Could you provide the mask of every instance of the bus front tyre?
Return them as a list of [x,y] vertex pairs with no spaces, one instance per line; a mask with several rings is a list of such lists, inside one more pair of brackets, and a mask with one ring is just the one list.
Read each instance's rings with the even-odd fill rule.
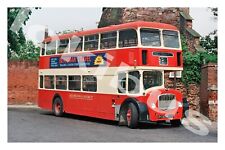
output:
[[170,122],[172,127],[179,127],[181,124],[181,120],[179,119],[177,120],[171,120]]
[[128,106],[126,113],[126,119],[127,125],[128,127],[133,129],[137,127],[138,123],[138,111],[136,107],[133,103],[129,103]]
[[58,97],[57,96],[54,100],[53,105],[53,109],[52,107],[54,115],[58,117],[62,116],[63,114],[63,104],[62,100]]

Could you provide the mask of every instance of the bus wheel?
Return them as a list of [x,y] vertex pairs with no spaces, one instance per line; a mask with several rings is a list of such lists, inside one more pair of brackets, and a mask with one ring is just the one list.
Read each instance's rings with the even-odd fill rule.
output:
[[181,124],[181,123],[180,119],[176,120],[172,120],[170,121],[171,125],[171,126],[175,127],[179,127]]
[[126,118],[127,126],[130,128],[136,128],[138,124],[138,111],[136,107],[133,103],[129,103],[128,106],[126,114]]
[[62,98],[56,97],[54,100],[53,105],[53,109],[52,107],[53,110],[53,114],[54,112],[55,116],[62,116],[63,114],[63,103],[61,99]]

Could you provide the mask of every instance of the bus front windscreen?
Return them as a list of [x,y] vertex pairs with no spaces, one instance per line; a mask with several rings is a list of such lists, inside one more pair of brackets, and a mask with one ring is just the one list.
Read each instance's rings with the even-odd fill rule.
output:
[[150,46],[157,47],[161,46],[160,35],[160,30],[156,29],[150,29],[142,28],[141,30],[140,28],[141,42],[143,46]]
[[145,90],[151,88],[151,87],[160,86],[162,85],[162,72],[160,71],[144,71],[143,74],[143,86]]
[[165,47],[174,48],[178,48],[180,47],[179,43],[179,39],[178,32],[176,31],[163,30],[163,37],[164,45]]

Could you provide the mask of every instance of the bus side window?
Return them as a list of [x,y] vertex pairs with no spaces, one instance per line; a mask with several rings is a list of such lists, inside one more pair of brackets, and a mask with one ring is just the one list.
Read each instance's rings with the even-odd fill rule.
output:
[[126,93],[126,73],[119,73],[118,76],[118,93]]
[[97,78],[95,76],[91,75],[84,75],[83,78],[82,86],[83,84],[82,88],[83,86],[83,91],[89,91],[96,92],[97,90]]
[[57,53],[59,54],[60,53],[67,53],[68,51],[68,49],[69,39],[62,39],[64,40],[60,40],[58,41],[59,45],[58,43]]
[[101,36],[101,40],[100,49],[105,49],[116,48],[117,34],[117,32],[110,32],[108,33],[102,33]]
[[41,56],[44,56],[45,54],[45,48],[41,48]]
[[44,77],[45,81],[44,79],[45,87],[47,89],[54,89],[54,76],[52,75],[48,75]]
[[68,87],[69,85],[69,90],[75,90],[80,91],[81,89],[81,77],[78,75],[71,75],[73,76],[69,76],[69,83]]
[[72,38],[71,37],[70,46],[70,52],[73,52],[82,51],[83,42],[83,38],[81,37],[76,36]]
[[97,50],[98,48],[98,43],[99,35],[97,34],[95,35],[85,36],[84,51],[88,51]]
[[45,45],[47,44],[43,43],[42,42],[40,49],[41,52],[40,55],[43,56],[45,55]]
[[55,54],[56,52],[56,41],[52,41],[48,43],[47,42],[46,55],[48,55]]
[[134,94],[139,93],[140,89],[140,75],[139,71],[131,71],[133,72],[129,72],[128,77],[128,92],[132,94]]
[[137,34],[136,30],[132,29],[129,29],[125,30],[119,31],[119,47],[128,47],[137,46],[138,41],[137,40]]
[[39,78],[39,88],[43,88],[43,75],[40,75]]
[[61,89],[66,90],[67,88],[67,76],[63,75],[64,76],[56,76],[56,89]]

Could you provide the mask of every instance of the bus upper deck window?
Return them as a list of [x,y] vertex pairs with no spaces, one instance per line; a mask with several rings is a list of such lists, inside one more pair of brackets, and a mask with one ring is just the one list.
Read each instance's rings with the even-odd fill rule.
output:
[[41,56],[45,55],[45,48],[43,47],[41,47]]
[[48,43],[47,42],[46,51],[46,55],[49,55],[57,53],[56,52],[56,41],[52,41]]
[[137,34],[136,30],[132,29],[129,29],[125,30],[119,31],[119,47],[128,47],[137,46]]
[[110,32],[108,33],[102,33],[101,36],[101,41],[100,48],[103,49],[107,49],[114,48],[116,47],[117,33],[118,32]]
[[141,40],[141,44],[144,46],[157,46],[157,47],[161,46],[160,35],[160,31],[157,29],[140,29]]
[[82,51],[83,43],[83,38],[81,37],[76,36],[72,38],[71,37],[70,46],[70,52]]
[[59,40],[58,42],[59,44],[58,43],[57,53],[67,53],[68,51],[68,49],[69,39],[62,39],[64,40]]
[[43,75],[40,75],[39,78],[39,88],[43,88],[43,79],[44,79]]
[[180,47],[179,42],[178,32],[177,31],[173,31],[165,30],[163,32],[163,37],[164,45],[165,47],[174,48],[178,48]]
[[99,35],[97,34],[95,35],[85,36],[84,50],[86,51],[97,50],[98,48],[98,43]]

